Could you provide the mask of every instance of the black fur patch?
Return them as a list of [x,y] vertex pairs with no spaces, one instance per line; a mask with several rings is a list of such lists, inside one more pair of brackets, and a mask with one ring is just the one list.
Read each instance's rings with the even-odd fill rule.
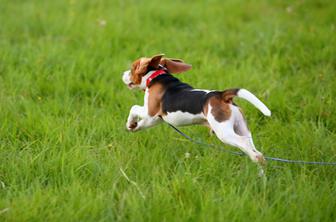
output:
[[194,114],[198,114],[202,112],[204,105],[208,99],[213,96],[220,96],[221,92],[216,91],[208,93],[201,91],[193,91],[193,87],[185,83],[183,83],[176,78],[169,74],[165,74],[157,77],[151,82],[158,82],[162,84],[166,89],[166,90],[163,96],[163,101],[162,109],[163,113],[179,111],[186,112]]

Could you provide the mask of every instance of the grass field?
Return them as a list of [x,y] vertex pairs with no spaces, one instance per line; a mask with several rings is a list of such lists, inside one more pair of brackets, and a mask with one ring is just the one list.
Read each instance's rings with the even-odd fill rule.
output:
[[[181,58],[193,65],[193,70],[179,77],[197,88],[218,89],[244,87],[255,93],[273,112],[272,118],[266,118],[247,102],[236,100],[246,114],[257,148],[266,155],[294,159],[336,161],[336,112],[336,3],[332,1],[255,1],[111,1],[91,1],[73,0],[37,1],[0,0],[0,221],[273,221],[336,221],[336,167],[298,166],[269,162],[266,170],[267,180],[258,177],[257,167],[247,157],[236,157],[187,142],[164,124],[141,132],[129,133],[125,131],[125,122],[131,105],[143,103],[143,91],[128,91],[121,80],[121,74],[138,57],[164,53],[169,57]],[[209,143],[220,144],[214,136],[210,136],[206,128],[194,126],[181,129],[186,133]]]

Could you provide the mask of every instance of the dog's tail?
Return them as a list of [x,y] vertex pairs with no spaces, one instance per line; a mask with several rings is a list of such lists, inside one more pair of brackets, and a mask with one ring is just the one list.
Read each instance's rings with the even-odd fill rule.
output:
[[228,89],[230,90],[225,90],[222,95],[223,95],[224,100],[227,102],[232,102],[233,97],[238,96],[236,97],[242,98],[246,100],[252,104],[257,108],[266,116],[271,116],[271,111],[267,108],[265,104],[260,101],[257,97],[247,90],[245,89]]

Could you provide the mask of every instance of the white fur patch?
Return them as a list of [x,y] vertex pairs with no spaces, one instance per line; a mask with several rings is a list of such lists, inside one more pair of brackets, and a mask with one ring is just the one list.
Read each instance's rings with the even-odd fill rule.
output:
[[187,112],[177,111],[175,112],[168,112],[167,115],[162,117],[164,121],[165,121],[175,126],[180,126],[194,124],[199,124],[204,123],[205,120],[206,122],[205,115],[204,117],[203,113],[195,114],[189,113]]
[[213,91],[215,90],[211,90],[199,89],[194,89],[191,91],[202,91],[208,93]]
[[245,89],[240,89],[238,92],[237,96],[244,99],[248,101],[261,111],[265,116],[271,116],[271,111],[267,108],[265,104],[260,101],[257,97],[247,90]]
[[130,76],[131,71],[129,70],[128,70],[124,72],[122,78],[123,82],[127,85],[131,83]]

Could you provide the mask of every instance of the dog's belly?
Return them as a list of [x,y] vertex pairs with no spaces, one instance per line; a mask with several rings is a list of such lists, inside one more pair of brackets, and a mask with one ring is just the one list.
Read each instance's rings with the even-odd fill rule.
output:
[[176,111],[174,112],[167,112],[167,115],[162,116],[162,119],[167,122],[175,126],[180,126],[196,124],[202,124],[206,122],[205,116],[202,114],[204,113],[194,114],[188,112]]

